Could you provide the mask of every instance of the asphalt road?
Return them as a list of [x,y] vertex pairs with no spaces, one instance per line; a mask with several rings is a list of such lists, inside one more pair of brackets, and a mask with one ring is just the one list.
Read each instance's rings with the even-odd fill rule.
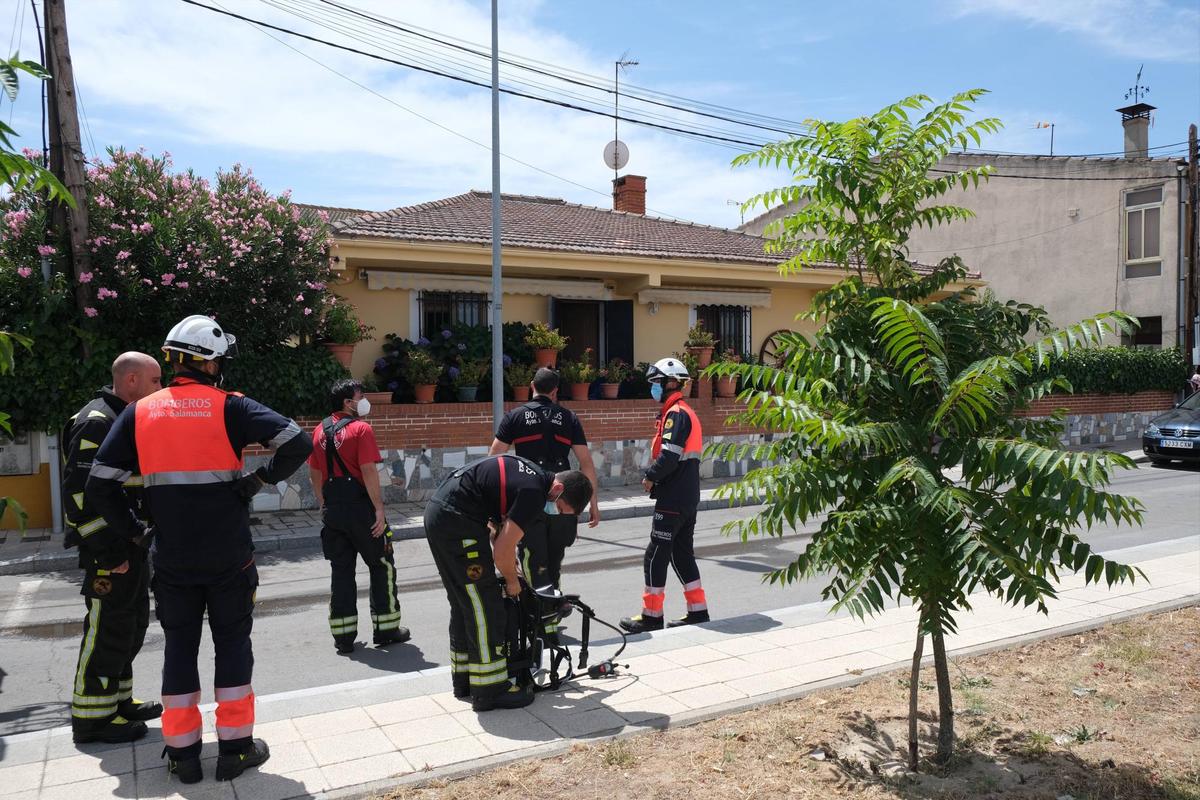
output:
[[[255,691],[259,696],[418,670],[447,663],[447,602],[423,540],[397,542],[396,557],[404,622],[413,632],[412,642],[385,650],[363,645],[350,657],[336,656],[326,624],[328,569],[318,551],[266,553],[259,560],[261,582],[255,626]],[[70,691],[84,609],[74,572],[0,577],[0,736],[68,724]],[[763,574],[790,561],[808,540],[803,533],[780,539],[742,541],[721,535],[723,523],[753,513],[753,508],[702,512],[697,526],[696,549],[713,616],[730,617],[817,601],[823,582],[815,581],[782,589],[761,584]],[[642,584],[641,564],[649,523],[645,518],[602,523],[597,529],[581,528],[581,538],[568,553],[564,584],[612,622],[639,609]],[[1144,467],[1119,476],[1113,490],[1139,497],[1148,508],[1143,528],[1097,528],[1085,536],[1101,553],[1196,535],[1200,527],[1200,471]],[[147,699],[157,695],[163,640],[153,620],[145,646],[135,665],[135,691]],[[365,571],[360,572],[360,643],[369,642]],[[667,593],[667,615],[683,614],[681,591],[672,576]],[[211,647],[206,641],[201,651],[202,685],[211,686]],[[578,631],[578,616],[568,620],[567,635]]]

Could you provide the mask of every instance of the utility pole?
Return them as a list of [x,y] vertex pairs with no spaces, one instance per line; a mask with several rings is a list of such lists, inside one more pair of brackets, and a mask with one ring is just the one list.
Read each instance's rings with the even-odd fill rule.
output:
[[1185,356],[1194,366],[1200,363],[1200,342],[1197,338],[1197,328],[1200,323],[1200,283],[1197,263],[1200,258],[1200,196],[1200,178],[1198,174],[1198,154],[1197,127],[1194,123],[1189,126],[1188,147],[1186,227],[1185,239],[1187,246],[1187,278],[1185,302]]
[[492,258],[492,393],[493,429],[498,427],[504,415],[503,373],[502,298],[502,250],[500,168],[500,121],[498,39],[498,0],[491,0],[491,79],[492,142],[491,155],[492,179],[491,214]]
[[64,185],[74,200],[75,208],[70,208],[61,203],[54,203],[53,216],[56,230],[67,233],[70,250],[69,254],[75,281],[75,298],[81,313],[90,303],[90,293],[86,284],[79,279],[82,274],[90,271],[90,252],[87,245],[88,227],[88,213],[85,178],[85,158],[82,146],[75,94],[75,86],[66,25],[65,0],[44,0],[44,22],[47,69],[51,76],[48,96],[50,139],[50,168]]

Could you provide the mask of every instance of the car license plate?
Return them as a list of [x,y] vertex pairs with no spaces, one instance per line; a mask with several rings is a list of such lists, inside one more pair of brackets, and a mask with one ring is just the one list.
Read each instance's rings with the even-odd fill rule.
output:
[[1186,441],[1167,439],[1160,439],[1160,447],[1165,447],[1187,449],[1192,449],[1194,443],[1191,441]]

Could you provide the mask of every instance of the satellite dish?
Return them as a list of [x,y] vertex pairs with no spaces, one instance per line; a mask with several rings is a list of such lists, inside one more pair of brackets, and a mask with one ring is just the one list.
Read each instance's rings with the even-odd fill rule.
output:
[[628,163],[629,155],[628,147],[620,140],[614,139],[605,146],[603,153],[604,163],[611,169],[616,170],[620,170]]

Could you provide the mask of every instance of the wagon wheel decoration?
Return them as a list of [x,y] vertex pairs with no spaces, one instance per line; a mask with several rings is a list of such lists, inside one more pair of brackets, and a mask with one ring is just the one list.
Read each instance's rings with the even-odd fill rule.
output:
[[760,363],[766,366],[781,368],[784,364],[788,355],[787,351],[783,349],[783,343],[780,339],[781,335],[793,333],[788,329],[779,329],[768,335],[762,343],[758,356]]

